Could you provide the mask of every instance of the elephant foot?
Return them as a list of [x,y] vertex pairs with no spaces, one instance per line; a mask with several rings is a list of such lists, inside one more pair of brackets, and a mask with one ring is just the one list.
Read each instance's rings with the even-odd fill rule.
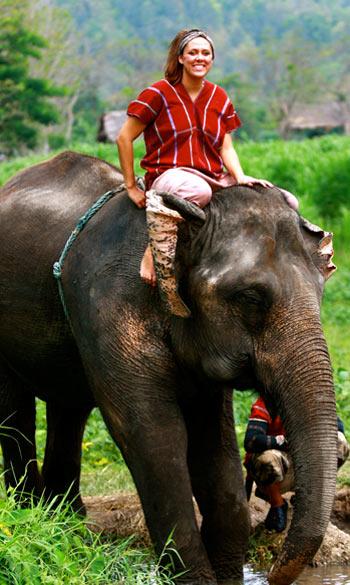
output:
[[218,585],[218,582],[211,579],[209,582],[208,579],[196,579],[190,581],[176,580],[176,584],[179,585]]
[[222,578],[218,577],[218,585],[243,585],[244,581],[244,577],[241,569],[234,574],[233,575],[231,571],[231,575],[230,577]]
[[21,482],[15,487],[10,486],[12,485],[7,485],[6,488],[8,495],[13,494],[16,502],[19,507],[24,508],[30,508],[39,504],[42,499],[43,493],[44,492],[43,485],[39,477],[39,481],[34,484],[28,485],[29,482]]
[[218,585],[217,579],[208,577],[186,578],[186,575],[183,576],[176,579],[176,584],[179,585]]
[[83,502],[82,498],[80,496],[71,502],[68,502],[73,512],[85,518],[87,514],[87,510],[85,505]]
[[41,496],[34,492],[27,493],[19,492],[15,492],[14,495],[16,503],[20,508],[31,508],[38,505],[41,499]]
[[63,504],[63,506],[69,508],[73,514],[77,514],[83,517],[86,517],[87,511],[82,499],[80,495],[74,496],[73,498],[71,494],[51,494],[45,498],[46,503],[49,504],[51,509],[55,510]]
[[73,513],[78,515],[82,517],[86,517],[87,513],[87,511],[82,499],[79,495],[73,499],[68,499],[68,501],[64,495],[60,501],[63,501]]

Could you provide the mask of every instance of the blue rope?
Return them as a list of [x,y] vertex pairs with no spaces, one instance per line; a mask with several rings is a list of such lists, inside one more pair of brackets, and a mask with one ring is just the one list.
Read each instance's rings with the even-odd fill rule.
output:
[[106,203],[114,196],[124,190],[126,185],[122,184],[117,189],[111,190],[102,195],[87,211],[78,221],[75,228],[71,233],[62,251],[58,260],[53,265],[53,276],[57,281],[59,293],[65,315],[70,324],[71,323],[67,307],[65,302],[62,281],[63,264],[68,253],[74,242],[77,238],[88,222],[99,210]]

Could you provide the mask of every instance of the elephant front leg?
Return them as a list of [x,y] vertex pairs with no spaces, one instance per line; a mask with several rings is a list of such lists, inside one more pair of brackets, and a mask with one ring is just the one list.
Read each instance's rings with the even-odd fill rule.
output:
[[[130,375],[130,386],[136,390],[138,396],[128,399],[124,388],[114,394],[123,396],[123,404],[114,402],[100,405],[102,413],[112,435],[121,449],[134,480],[142,503],[146,521],[157,555],[161,555],[161,564],[172,568],[175,575],[182,574],[179,583],[190,585],[216,585],[217,581],[211,567],[201,538],[194,511],[192,492],[187,463],[187,435],[182,416],[172,394],[165,396],[163,382],[161,390],[156,381],[150,382],[150,387],[145,389],[145,380],[137,380]],[[170,547],[165,548],[168,542]]]
[[50,500],[55,497],[62,498],[67,494],[73,510],[83,514],[85,510],[80,494],[81,447],[84,430],[87,419],[92,409],[91,407],[69,408],[55,402],[47,402],[47,436],[45,454],[42,472],[45,486],[45,497]]
[[243,577],[243,567],[249,534],[250,525],[248,508],[243,483],[242,467],[235,435],[232,407],[232,391],[214,391],[201,389],[200,400],[196,399],[184,409],[189,438],[188,458],[193,490],[203,518],[201,533],[211,563],[215,571],[218,582],[227,585],[235,583]]

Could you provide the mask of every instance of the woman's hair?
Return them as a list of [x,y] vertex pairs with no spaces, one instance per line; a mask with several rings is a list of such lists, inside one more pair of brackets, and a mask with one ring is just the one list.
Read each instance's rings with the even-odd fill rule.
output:
[[167,60],[165,67],[165,79],[173,85],[180,82],[182,78],[183,66],[178,59],[179,55],[182,55],[185,48],[188,43],[195,38],[201,37],[206,39],[209,43],[211,47],[213,59],[214,59],[214,47],[213,42],[209,36],[203,31],[199,29],[185,29],[180,31],[170,43]]

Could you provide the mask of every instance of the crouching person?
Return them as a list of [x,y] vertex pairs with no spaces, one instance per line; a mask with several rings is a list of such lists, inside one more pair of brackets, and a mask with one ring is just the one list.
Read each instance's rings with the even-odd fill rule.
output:
[[[269,411],[261,395],[252,406],[244,442],[244,446],[246,453],[244,464],[247,470],[246,484],[247,496],[249,501],[254,481],[256,485],[255,495],[270,503],[270,509],[265,520],[266,529],[281,532],[285,529],[287,521],[288,502],[281,495],[294,489],[294,476],[292,463],[288,451],[288,446],[281,418],[278,414]],[[349,445],[345,437],[343,422],[338,418],[338,468],[344,464],[349,455]]]

